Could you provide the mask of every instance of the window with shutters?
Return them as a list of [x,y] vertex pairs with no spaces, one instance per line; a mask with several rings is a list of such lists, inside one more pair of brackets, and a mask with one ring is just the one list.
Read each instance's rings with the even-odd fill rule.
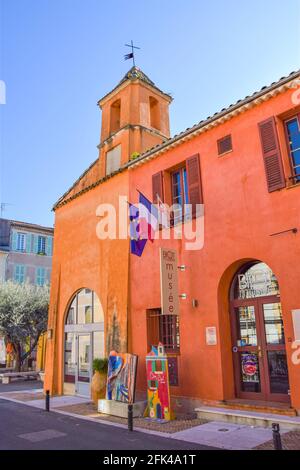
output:
[[42,267],[38,267],[36,270],[36,284],[40,286],[43,286],[45,284],[46,278],[46,269]]
[[14,270],[14,281],[18,283],[24,283],[25,281],[25,266],[23,265],[15,265]]
[[295,183],[300,183],[300,114],[286,121],[285,122],[285,126],[288,143],[288,148],[290,157],[292,172],[291,180]]
[[286,185],[282,162],[281,152],[278,137],[275,118],[271,117],[258,124],[264,164],[266,177],[267,186],[270,193],[276,191],[285,187]]
[[18,232],[17,235],[17,251],[21,251],[23,252],[25,251],[25,247],[26,235],[25,233]]
[[218,153],[219,155],[223,155],[224,154],[232,151],[232,140],[231,135],[228,135],[222,138],[217,141]]
[[191,217],[191,213],[190,206],[185,206],[189,204],[188,188],[187,179],[187,171],[185,166],[171,173],[172,195],[173,217],[173,221],[175,225],[185,220],[189,220]]
[[46,255],[46,237],[44,236],[38,236],[38,254]]

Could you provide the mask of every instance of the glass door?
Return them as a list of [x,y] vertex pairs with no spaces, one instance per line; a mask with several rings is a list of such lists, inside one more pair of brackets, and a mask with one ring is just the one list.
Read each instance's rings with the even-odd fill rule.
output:
[[269,297],[259,300],[259,307],[262,320],[261,345],[262,343],[262,355],[266,377],[267,386],[266,393],[266,398],[271,401],[276,401],[289,402],[289,382],[285,342],[284,328],[282,316],[282,308],[278,297]]
[[281,303],[278,296],[269,296],[255,299],[239,300],[232,301],[232,326],[233,356],[237,397],[243,398],[270,401],[289,402],[289,384],[284,331]]
[[77,339],[77,363],[76,386],[76,393],[81,396],[90,397],[90,393],[91,371],[91,334],[78,334]]
[[232,313],[233,357],[234,361],[235,379],[237,396],[242,398],[253,399],[259,399],[263,400],[265,395],[265,387],[264,366],[262,358],[260,339],[260,322],[258,305],[256,300],[253,299],[249,300],[241,300],[233,302]]

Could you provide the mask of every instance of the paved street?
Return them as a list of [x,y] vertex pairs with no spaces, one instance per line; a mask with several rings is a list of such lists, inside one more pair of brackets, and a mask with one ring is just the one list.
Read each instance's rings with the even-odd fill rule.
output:
[[44,384],[40,381],[36,380],[25,380],[27,381],[21,380],[17,380],[19,381],[14,381],[9,384],[2,384],[0,380],[0,393],[3,393],[13,391],[31,390],[38,389],[42,389]]
[[0,399],[0,450],[11,449],[17,450],[24,449],[38,449],[101,450],[115,450],[119,449],[134,450],[144,449],[149,450],[183,450],[210,449],[208,447],[195,444],[138,432],[131,433],[126,430],[87,421],[51,412],[47,412],[20,404]]

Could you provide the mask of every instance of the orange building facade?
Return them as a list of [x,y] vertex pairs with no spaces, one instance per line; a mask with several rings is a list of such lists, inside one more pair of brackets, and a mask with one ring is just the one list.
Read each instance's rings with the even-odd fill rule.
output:
[[[45,386],[53,394],[73,393],[89,395],[92,357],[107,354],[111,349],[137,354],[139,358],[137,389],[142,395],[146,389],[146,372],[145,357],[153,344],[163,343],[169,355],[170,390],[175,409],[194,408],[198,403],[215,404],[234,401],[237,406],[244,401],[291,407],[300,412],[300,334],[299,330],[300,286],[300,149],[300,101],[299,97],[300,71],[269,86],[170,139],[168,107],[172,98],[156,87],[152,81],[137,68],[132,68],[120,83],[98,103],[103,113],[99,157],[55,205],[55,234],[47,351]],[[193,210],[196,203],[204,205],[203,246],[186,250],[186,239],[173,239],[182,217],[173,213],[170,239],[148,241],[141,257],[131,254],[128,237],[99,239],[100,204],[112,204],[116,209],[117,226],[121,224],[120,195],[124,204],[138,202],[138,190],[155,203],[159,199],[168,204],[183,201],[193,204],[189,219],[185,224],[195,225],[197,217]],[[179,270],[179,315],[165,315],[161,308],[159,251],[160,247],[177,251]]]

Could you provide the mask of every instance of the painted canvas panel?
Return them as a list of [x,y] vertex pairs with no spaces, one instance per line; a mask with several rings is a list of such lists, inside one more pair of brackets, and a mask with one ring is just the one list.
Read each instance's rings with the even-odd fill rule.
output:
[[137,362],[138,356],[126,353],[122,354],[111,350],[109,357],[108,366],[107,389],[107,394],[106,398],[109,400],[113,400],[128,403],[134,403],[134,399],[136,378]]
[[168,367],[168,359],[162,344],[159,344],[157,348],[153,346],[151,352],[146,357],[147,383],[147,392],[149,417],[155,419],[161,419],[170,420],[172,419],[171,414]]

